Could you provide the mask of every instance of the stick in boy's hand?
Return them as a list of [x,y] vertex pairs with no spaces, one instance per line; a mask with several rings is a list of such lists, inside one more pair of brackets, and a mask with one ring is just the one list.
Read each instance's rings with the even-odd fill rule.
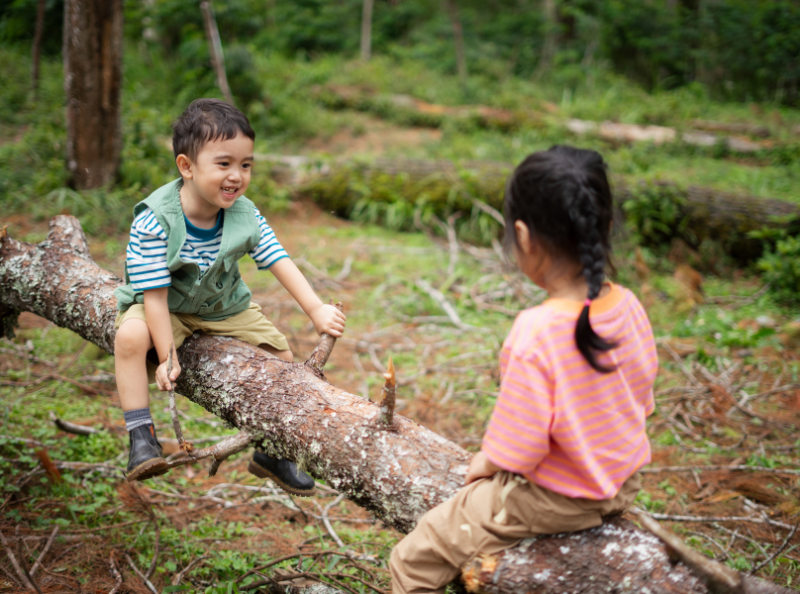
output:
[[174,344],[170,342],[167,363],[167,374],[169,385],[169,403],[173,426],[176,436],[178,440],[180,449],[184,451],[191,451],[192,445],[187,443],[183,436],[182,429],[179,422],[174,390],[174,386],[171,380],[173,352]]

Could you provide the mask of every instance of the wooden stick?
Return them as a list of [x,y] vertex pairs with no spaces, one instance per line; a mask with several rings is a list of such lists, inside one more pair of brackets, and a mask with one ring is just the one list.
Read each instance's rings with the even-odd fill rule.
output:
[[[309,358],[305,363],[317,376],[324,378],[323,369],[329,358],[337,339],[326,333],[322,333],[317,346],[314,350]],[[342,313],[343,307],[340,302],[333,305]]]
[[39,555],[30,572],[32,578],[34,576],[42,561],[45,557],[49,551],[59,531],[60,527],[56,525],[47,541],[43,550]]
[[49,411],[50,418],[59,429],[65,432],[73,434],[85,436],[100,433],[101,431],[92,427],[77,424],[65,421],[57,417],[53,411]]
[[27,577],[20,566],[17,559],[12,550],[1,529],[0,531],[0,541],[12,566],[16,572],[20,583],[25,587],[29,589],[34,589],[38,591]]
[[171,380],[172,364],[173,359],[174,343],[170,342],[167,363],[167,374],[170,387],[169,394],[169,406],[174,430],[181,450],[186,451],[191,451],[192,446],[186,442],[183,435],[181,426],[179,421],[174,389],[174,385]]
[[396,431],[398,426],[394,420],[394,414],[396,402],[396,381],[395,370],[391,356],[388,362],[386,373],[383,374],[385,379],[385,384],[383,388],[383,398],[380,404],[378,422],[381,429]]

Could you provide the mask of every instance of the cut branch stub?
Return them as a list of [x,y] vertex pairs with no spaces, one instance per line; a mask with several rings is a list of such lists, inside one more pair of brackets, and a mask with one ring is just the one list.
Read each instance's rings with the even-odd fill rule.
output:
[[[324,379],[323,369],[329,358],[333,348],[336,342],[336,338],[326,333],[322,333],[318,344],[305,364],[319,377]],[[340,312],[343,312],[343,305],[339,302],[334,305]]]
[[379,427],[384,430],[397,431],[397,425],[394,419],[394,413],[396,401],[396,384],[395,369],[392,360],[390,356],[387,367],[387,372],[383,374],[385,379],[385,383],[383,389],[383,398],[380,404],[379,414],[378,419]]

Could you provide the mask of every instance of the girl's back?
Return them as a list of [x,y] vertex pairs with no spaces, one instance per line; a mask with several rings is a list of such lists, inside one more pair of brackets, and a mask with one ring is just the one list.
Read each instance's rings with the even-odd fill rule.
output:
[[650,460],[650,449],[645,430],[645,418],[652,413],[654,405],[652,388],[657,369],[657,357],[650,324],[642,306],[630,291],[618,285],[608,284],[600,297],[592,301],[590,309],[591,325],[597,333],[617,346],[598,356],[599,363],[614,370],[606,374],[594,369],[577,348],[574,333],[584,303],[568,299],[551,299],[520,314],[504,344],[501,356],[502,387],[481,449],[496,463],[524,476],[536,484],[567,496],[599,500],[613,497],[625,481]]

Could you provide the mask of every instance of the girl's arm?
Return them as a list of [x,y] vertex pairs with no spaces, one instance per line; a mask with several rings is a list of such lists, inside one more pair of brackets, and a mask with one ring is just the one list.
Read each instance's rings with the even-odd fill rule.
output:
[[269,269],[281,284],[292,296],[312,321],[318,334],[326,333],[338,338],[342,336],[346,321],[346,316],[335,307],[323,303],[295,264],[288,258],[283,258],[274,263]]
[[469,466],[465,481],[465,486],[481,478],[488,478],[503,469],[502,468],[494,464],[486,455],[483,451],[479,451],[473,458]]

